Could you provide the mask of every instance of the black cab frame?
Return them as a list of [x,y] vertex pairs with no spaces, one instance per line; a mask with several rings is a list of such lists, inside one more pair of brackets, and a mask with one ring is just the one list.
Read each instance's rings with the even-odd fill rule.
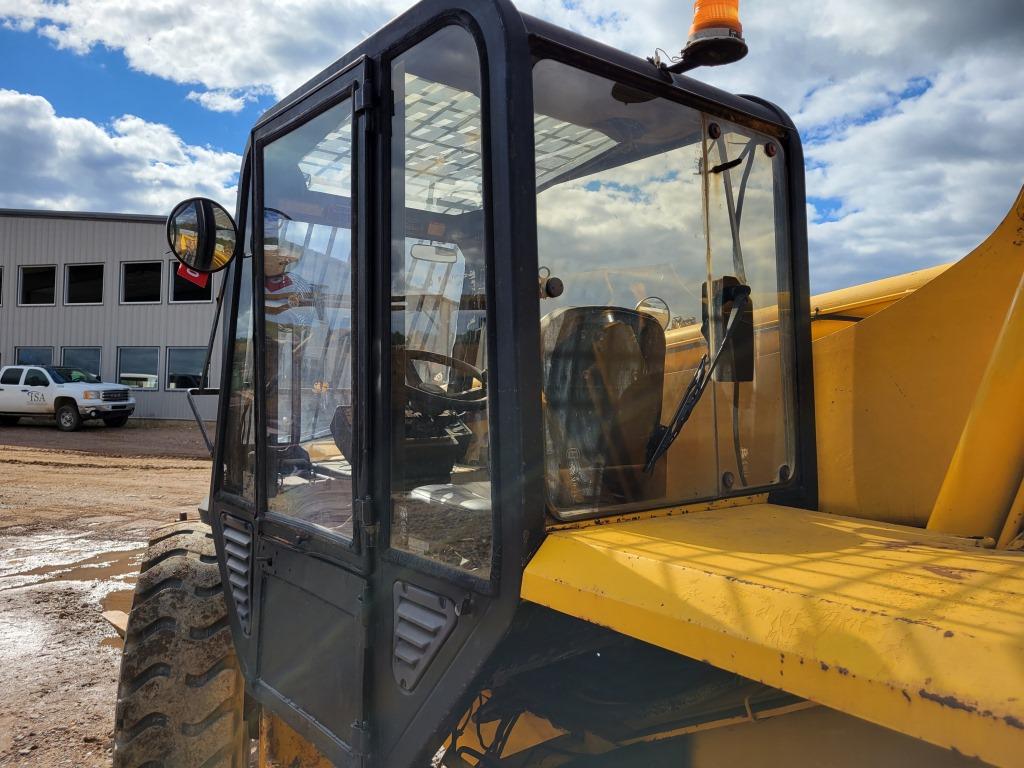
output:
[[[279,716],[339,766],[423,766],[478,688],[477,681],[518,614],[522,571],[554,520],[545,483],[541,335],[538,313],[538,229],[533,70],[536,62],[549,59],[607,79],[636,94],[637,104],[657,97],[769,137],[782,148],[786,171],[776,182],[787,203],[781,234],[788,284],[778,287],[791,323],[793,463],[777,484],[761,488],[773,501],[812,509],[817,504],[809,322],[803,163],[799,135],[784,112],[758,98],[735,96],[518,12],[508,0],[425,0],[381,29],[269,111],[251,131],[239,185],[236,219],[245,250],[230,266],[223,333],[223,372],[208,520],[213,526],[222,575],[230,594],[231,628],[251,702]],[[439,242],[419,268],[442,275],[453,238],[486,278],[473,289],[483,302],[455,296],[456,309],[486,314],[458,326],[459,337],[486,348],[486,375],[479,365],[445,374],[466,379],[466,392],[486,386],[487,476],[491,519],[479,567],[459,566],[475,556],[427,557],[409,533],[399,547],[397,487],[420,489],[430,472],[418,457],[396,462],[395,441],[409,438],[396,424],[395,313],[414,299],[395,295],[395,241],[416,230]],[[437,161],[467,178],[458,199],[440,204],[427,183],[418,191],[445,219],[396,221],[395,185],[420,183],[395,173],[395,163],[416,154],[393,131],[397,103],[393,75],[419,44],[454,28],[448,51],[469,44],[475,52],[479,85],[460,64],[461,86],[479,99],[479,123],[462,134],[480,145],[480,168],[468,169],[447,155]],[[342,327],[352,394],[343,404],[346,462],[320,476],[338,481],[331,494],[345,493],[346,519],[334,529],[290,513],[281,501],[310,474],[310,453],[283,456],[275,439],[306,405],[283,395],[286,377],[301,375],[299,362],[288,372],[273,362],[287,343],[266,331],[303,312],[346,316]],[[284,242],[265,223],[276,214],[286,184],[272,160],[313,120],[332,114],[344,115],[344,132],[329,135],[346,158],[344,179],[324,178],[322,185],[350,183],[351,195],[338,209],[311,211],[305,245],[328,253],[337,242],[317,244],[317,216],[348,216],[350,238],[346,294],[313,301],[268,298],[282,281],[261,255]],[[456,219],[468,215],[479,229],[459,240]],[[299,320],[292,320],[287,345],[305,343]],[[414,65],[444,70],[443,50]],[[738,487],[712,492],[713,497],[753,493]],[[458,427],[479,434],[480,416]],[[460,436],[451,429],[442,437],[454,446]],[[293,278],[289,297],[304,291]],[[440,397],[424,378],[421,389]]]

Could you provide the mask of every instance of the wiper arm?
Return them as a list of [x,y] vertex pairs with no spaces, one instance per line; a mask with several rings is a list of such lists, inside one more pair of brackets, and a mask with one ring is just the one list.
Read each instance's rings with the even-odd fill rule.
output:
[[733,303],[723,336],[718,348],[710,362],[706,353],[702,357],[692,378],[683,395],[672,419],[667,427],[660,427],[656,434],[657,444],[650,453],[644,471],[650,473],[660,458],[665,455],[698,404],[718,364],[719,360],[746,305],[749,301],[750,286],[740,285],[734,288]]

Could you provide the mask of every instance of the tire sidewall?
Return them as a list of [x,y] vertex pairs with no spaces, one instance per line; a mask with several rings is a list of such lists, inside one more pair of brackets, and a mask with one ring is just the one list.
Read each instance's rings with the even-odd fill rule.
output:
[[77,407],[69,404],[65,404],[59,407],[55,415],[58,428],[62,431],[69,432],[76,431],[81,424],[81,418],[78,412]]

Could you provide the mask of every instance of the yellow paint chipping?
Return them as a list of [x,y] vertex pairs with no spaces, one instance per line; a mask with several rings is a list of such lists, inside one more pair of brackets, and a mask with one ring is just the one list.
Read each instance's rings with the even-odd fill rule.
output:
[[962,539],[894,525],[761,504],[552,533],[524,572],[523,598],[754,679],[895,730],[998,764],[1012,765],[1024,750],[1024,556],[980,548]]

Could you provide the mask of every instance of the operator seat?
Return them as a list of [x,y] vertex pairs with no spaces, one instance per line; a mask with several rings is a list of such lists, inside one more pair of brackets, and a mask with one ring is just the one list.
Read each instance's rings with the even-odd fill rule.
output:
[[646,313],[618,307],[587,306],[556,309],[541,320],[546,481],[549,502],[561,509],[609,506],[643,501],[664,496],[664,461],[651,474],[644,471],[651,440],[658,430],[661,418],[666,346],[664,331],[658,321]]

